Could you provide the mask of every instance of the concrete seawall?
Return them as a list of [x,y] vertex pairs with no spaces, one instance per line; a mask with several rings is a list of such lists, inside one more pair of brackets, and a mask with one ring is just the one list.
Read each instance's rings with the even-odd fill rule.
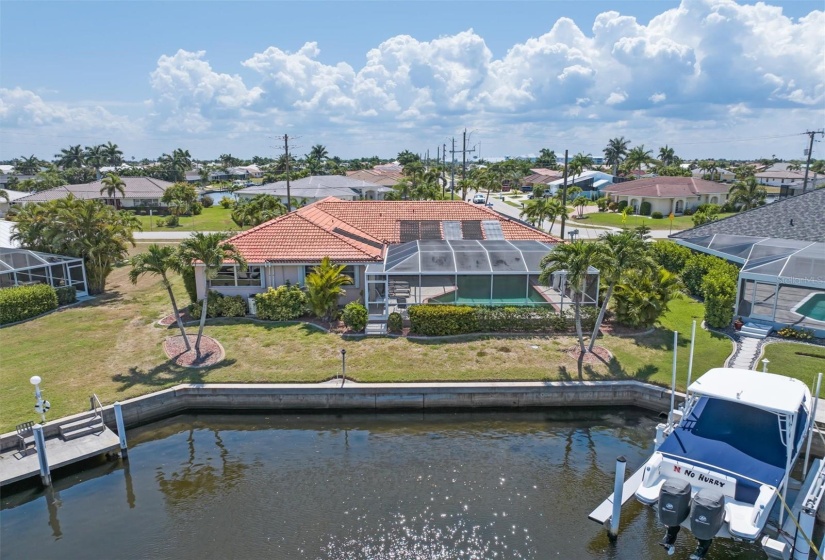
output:
[[[336,383],[312,384],[185,384],[121,402],[125,426],[131,428],[193,409],[224,410],[326,411],[355,410],[412,410],[602,406],[635,406],[659,412],[668,410],[670,405],[670,390],[636,381],[605,381],[601,382],[534,382],[361,384],[348,382],[342,388]],[[0,452],[15,447],[18,441],[14,432],[0,435]],[[111,429],[116,428],[112,405],[104,407],[104,420]],[[46,438],[58,435],[57,420],[43,427]],[[677,392],[677,403],[682,401],[683,395]]]

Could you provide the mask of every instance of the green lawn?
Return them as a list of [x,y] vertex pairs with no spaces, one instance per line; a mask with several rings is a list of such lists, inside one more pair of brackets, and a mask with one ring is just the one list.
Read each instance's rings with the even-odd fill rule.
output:
[[158,216],[151,217],[142,215],[138,216],[139,219],[145,232],[152,231],[239,231],[246,228],[240,228],[231,220],[231,210],[223,208],[217,204],[209,208],[204,208],[202,214],[197,216],[186,216],[180,218],[180,226],[171,228],[169,227],[157,227],[157,223]]
[[818,372],[825,372],[825,348],[790,342],[778,342],[766,345],[757,368],[762,369],[761,360],[766,357],[769,361],[768,371],[795,377],[805,382],[809,387],[813,387]]
[[[586,226],[591,225],[634,228],[640,225],[644,224],[654,230],[667,230],[671,228],[670,220],[666,216],[661,219],[654,219],[643,216],[628,216],[625,223],[621,222],[623,217],[621,213],[611,212],[596,212],[584,215],[582,218],[575,217],[571,212],[571,220]],[[692,219],[692,216],[678,216],[673,219],[672,230],[677,231],[687,229],[694,227]],[[730,213],[719,214],[720,219],[733,215]]]
[[[475,337],[445,342],[377,338],[346,340],[305,325],[266,324],[247,320],[217,320],[207,325],[205,333],[219,340],[227,352],[223,363],[205,370],[192,370],[170,365],[160,347],[164,337],[177,331],[158,328],[152,322],[170,312],[167,296],[155,278],[142,278],[135,287],[128,282],[126,266],[112,272],[105,297],[3,330],[2,374],[0,378],[0,431],[6,432],[22,421],[34,419],[32,390],[28,378],[40,374],[45,395],[52,403],[51,419],[86,410],[90,393],[96,393],[106,404],[187,382],[317,382],[339,373],[341,348],[347,349],[347,375],[361,382],[604,379],[630,378],[666,385],[670,384],[672,328],[679,329],[679,387],[685,384],[691,318],[702,316],[702,305],[686,299],[677,300],[654,333],[632,337],[606,336],[598,342],[614,354],[612,361],[581,367],[565,352],[576,344],[570,336],[509,338]],[[714,366],[720,366],[732,349],[728,339],[699,330],[693,377]],[[175,290],[180,302],[186,299],[179,279],[175,278]]]

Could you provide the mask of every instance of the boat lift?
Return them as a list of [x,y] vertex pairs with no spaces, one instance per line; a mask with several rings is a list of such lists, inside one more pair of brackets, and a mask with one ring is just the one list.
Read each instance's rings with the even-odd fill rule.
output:
[[[823,495],[825,491],[825,460],[815,459],[808,471],[808,464],[812,438],[815,430],[816,409],[818,405],[822,373],[819,373],[816,383],[811,424],[807,438],[807,444],[804,456],[803,475],[805,479],[792,506],[784,502],[788,491],[778,493],[779,499],[775,507],[779,507],[779,529],[775,537],[764,535],[759,543],[770,560],[809,560],[813,551],[816,559],[824,560],[825,537],[817,549],[812,540],[817,513],[823,505]],[[616,465],[614,492],[589,514],[588,518],[604,526],[608,531],[610,541],[616,541],[618,537],[621,508],[635,493],[642,483],[644,472],[644,464],[625,481],[626,460],[619,456]],[[656,427],[655,450],[681,421],[682,410],[675,407],[677,350],[678,332],[674,332],[674,346],[671,391],[671,404],[667,423]],[[693,320],[687,380],[687,386],[690,386],[693,361],[696,321]]]

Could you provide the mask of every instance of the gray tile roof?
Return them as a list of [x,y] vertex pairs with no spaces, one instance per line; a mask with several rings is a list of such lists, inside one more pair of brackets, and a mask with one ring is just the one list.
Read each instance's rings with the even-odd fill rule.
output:
[[716,234],[723,234],[798,240],[813,242],[825,242],[825,189],[819,189],[803,194],[797,195],[722,219],[671,235],[672,238],[688,239]]
[[[378,185],[374,183],[339,175],[328,175],[324,176],[311,176],[290,181],[290,194],[296,197],[298,192],[302,192],[301,196],[321,199],[330,196],[351,196],[360,194],[361,189],[366,189],[381,192],[391,191],[391,188]],[[278,182],[252,186],[236,191],[240,194],[257,194],[264,193],[284,196],[286,192],[286,181]]]
[[[100,192],[103,186],[100,180],[89,183],[63,186],[31,194],[14,201],[18,203],[40,202],[66,198],[70,194],[81,199],[103,199],[108,197]],[[168,187],[174,183],[147,177],[120,177],[125,184],[123,197],[118,193],[117,198],[160,198]]]

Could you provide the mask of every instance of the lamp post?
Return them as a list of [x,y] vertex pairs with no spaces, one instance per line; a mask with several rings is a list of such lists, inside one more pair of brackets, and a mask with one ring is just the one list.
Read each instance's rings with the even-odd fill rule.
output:
[[345,349],[341,349],[342,363],[342,382],[341,387],[343,387],[346,379],[345,375],[346,371],[346,361],[345,359],[346,355],[346,351]]
[[35,388],[35,395],[36,401],[35,408],[35,412],[41,415],[42,423],[45,424],[46,420],[45,413],[50,409],[50,405],[49,401],[42,398],[42,393],[39,385],[42,380],[40,376],[35,375],[30,378],[30,382]]

